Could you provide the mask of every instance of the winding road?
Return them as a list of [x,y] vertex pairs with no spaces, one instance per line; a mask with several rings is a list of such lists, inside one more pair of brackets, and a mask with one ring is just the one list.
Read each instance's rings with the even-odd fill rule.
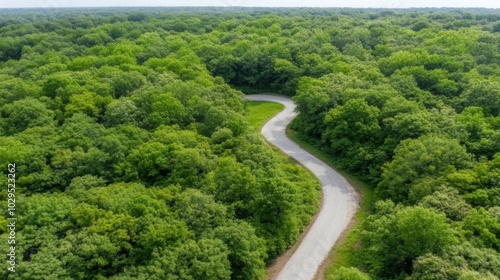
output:
[[297,249],[287,262],[276,278],[282,280],[311,280],[335,243],[354,215],[358,206],[358,194],[344,177],[317,158],[301,148],[286,136],[286,128],[296,115],[294,102],[289,98],[278,96],[277,95],[247,95],[246,98],[250,100],[276,102],[283,104],[285,109],[272,118],[262,127],[261,132],[268,141],[309,169],[322,183],[323,203],[316,219]]

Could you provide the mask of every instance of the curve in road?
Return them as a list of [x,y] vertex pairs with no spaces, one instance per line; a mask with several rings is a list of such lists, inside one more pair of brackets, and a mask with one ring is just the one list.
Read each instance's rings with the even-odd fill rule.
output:
[[297,249],[287,262],[276,278],[282,280],[312,280],[320,265],[352,218],[358,207],[358,194],[345,178],[322,161],[301,148],[286,136],[286,126],[296,117],[295,104],[290,98],[280,96],[260,95],[247,95],[246,98],[250,100],[276,102],[283,104],[285,109],[272,118],[262,127],[261,132],[268,141],[309,169],[322,183],[323,203],[315,221]]

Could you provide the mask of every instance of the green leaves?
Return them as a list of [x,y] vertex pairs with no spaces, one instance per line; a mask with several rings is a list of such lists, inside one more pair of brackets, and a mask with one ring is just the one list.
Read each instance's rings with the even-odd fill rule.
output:
[[227,248],[220,240],[201,239],[197,242],[191,240],[182,245],[177,252],[179,256],[175,274],[178,274],[181,279],[200,279],[219,280],[230,279],[230,263],[228,259],[228,253]]
[[178,198],[175,203],[176,208],[179,209],[178,215],[192,231],[199,235],[212,229],[225,224],[228,217],[227,210],[225,206],[214,201],[213,197],[205,194],[197,190],[191,189],[186,189]]
[[12,104],[6,105],[2,108],[3,113],[6,117],[5,122],[6,127],[4,128],[8,134],[13,134],[24,130],[31,127],[44,126],[54,124],[54,112],[46,108],[45,104],[44,104],[38,100],[30,98],[27,98],[12,102]]
[[139,146],[136,150],[135,148],[128,157],[128,162],[130,163],[131,167],[137,169],[133,174],[129,171],[125,171],[135,177],[141,178],[147,182],[152,183],[160,175],[166,176],[169,175],[169,170],[168,161],[167,157],[170,151],[168,147],[157,142],[149,142]]
[[[248,131],[240,92],[225,84],[270,89],[294,96],[300,116],[293,128],[316,138],[325,151],[336,158],[338,166],[376,185],[379,196],[408,205],[379,204],[379,211],[367,226],[367,263],[375,277],[402,278],[414,271],[413,279],[486,279],[498,277],[498,246],[499,162],[500,137],[497,26],[494,15],[454,12],[436,13],[424,11],[410,13],[307,10],[222,12],[119,12],[115,14],[57,14],[25,20],[17,13],[5,13],[0,20],[0,114],[0,163],[17,162],[18,182],[25,196],[20,204],[25,220],[18,234],[22,240],[19,278],[28,279],[39,277],[50,279],[262,279],[265,262],[287,249],[318,207],[320,185],[307,174],[274,155],[257,136]],[[347,268],[340,270],[336,278],[368,278],[357,270]],[[450,231],[459,236],[463,244],[451,246]]]
[[[363,99],[351,99],[341,106],[338,106],[328,112],[325,118],[325,123],[327,127],[327,131],[323,135],[326,137],[333,139],[339,139],[346,138],[353,142],[361,143],[368,142],[380,132],[380,127],[378,124],[378,118],[379,112],[378,108],[368,105]],[[334,147],[335,150],[342,150],[342,146],[338,148]],[[332,146],[336,145],[334,142]]]
[[328,277],[327,279],[332,280],[370,280],[371,278],[370,276],[364,273],[353,267],[348,268],[344,267],[340,267],[340,268],[336,270],[333,274]]
[[465,231],[465,236],[470,239],[473,244],[479,247],[495,248],[497,251],[500,250],[500,220],[496,217],[489,213],[483,208],[481,208],[478,210],[474,209],[466,216],[463,222],[463,228],[466,232]]
[[229,251],[228,259],[231,265],[231,279],[261,279],[265,273],[263,260],[267,258],[266,251],[265,240],[256,236],[254,228],[245,222],[228,221],[225,225],[216,228],[209,234],[212,236],[221,240],[227,247]]
[[239,218],[249,217],[252,213],[247,202],[252,200],[258,192],[256,179],[251,173],[251,170],[246,166],[237,162],[232,158],[223,158],[218,160],[218,166],[214,171],[213,178],[215,186],[214,193],[215,199],[229,205],[235,216]]
[[381,130],[378,119],[380,112],[378,108],[373,106],[368,105],[366,101],[362,99],[350,99],[343,105],[338,106],[331,110],[326,114],[324,119],[325,127],[322,136],[322,142],[328,145],[333,154],[350,160],[350,162],[345,164],[350,169],[355,169],[361,173],[368,173],[366,162],[376,161],[378,157],[383,157],[382,153],[375,152],[375,144],[378,143],[381,136]]
[[499,115],[500,111],[500,83],[486,80],[480,81],[475,81],[469,85],[462,95],[463,102],[465,107],[472,106],[477,106],[483,108],[486,114],[495,116]]
[[408,140],[402,141],[395,151],[395,155],[392,161],[386,164],[384,170],[381,181],[377,188],[378,193],[383,197],[390,198],[398,202],[405,201],[408,197],[409,188],[419,179],[427,176],[436,178],[444,174],[445,171],[450,168],[464,168],[470,166],[472,160],[464,147],[460,145],[458,141],[437,136],[428,135],[414,140]]
[[96,118],[102,116],[103,111],[106,106],[111,100],[111,98],[104,98],[93,93],[89,92],[84,92],[86,93],[72,95],[69,100],[68,104],[65,108],[65,116],[69,117],[76,113],[80,113],[85,114],[91,117]]
[[128,99],[119,99],[111,102],[107,105],[106,112],[104,116],[105,124],[108,126],[114,126],[124,124],[128,124],[136,126],[139,126],[141,119],[144,118],[143,113],[137,107],[134,102]]
[[156,127],[162,124],[166,125],[177,124],[184,124],[187,113],[183,105],[171,94],[159,94],[155,96],[152,105],[152,111],[148,118],[149,122],[155,127]]
[[448,218],[454,220],[462,220],[473,208],[461,197],[456,189],[449,187],[440,187],[437,191],[424,197],[419,204],[427,208],[433,208],[441,212],[445,213]]
[[416,279],[437,280],[458,279],[460,272],[459,267],[454,267],[451,263],[436,256],[432,254],[427,254],[418,258],[414,263],[414,270],[410,279]]
[[366,231],[363,233],[364,251],[367,257],[367,262],[372,273],[386,277],[394,276],[404,272],[410,273],[412,268],[412,262],[419,256],[429,253],[441,253],[446,247],[455,243],[454,232],[446,222],[445,216],[432,210],[417,206],[399,209],[395,209],[390,213],[377,215],[371,218],[365,228]]

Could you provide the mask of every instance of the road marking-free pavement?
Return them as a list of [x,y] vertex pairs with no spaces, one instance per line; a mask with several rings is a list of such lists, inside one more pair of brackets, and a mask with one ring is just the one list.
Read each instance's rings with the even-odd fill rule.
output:
[[278,280],[311,280],[335,243],[354,215],[358,207],[359,196],[352,186],[348,183],[346,179],[322,161],[301,148],[286,136],[286,126],[298,115],[295,111],[296,104],[289,98],[280,96],[258,94],[260,95],[245,95],[248,100],[276,102],[283,104],[285,109],[273,117],[262,127],[261,132],[268,141],[309,169],[320,181],[322,185],[323,202],[317,218],[300,244],[278,275]]

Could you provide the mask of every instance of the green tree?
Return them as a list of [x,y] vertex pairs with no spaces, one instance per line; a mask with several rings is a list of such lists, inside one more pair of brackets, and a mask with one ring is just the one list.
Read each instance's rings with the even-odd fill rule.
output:
[[446,222],[446,218],[443,214],[439,214],[433,210],[427,209],[419,206],[411,207],[393,210],[393,212],[388,214],[372,217],[368,222],[363,233],[364,251],[367,256],[367,262],[372,273],[385,277],[396,278],[398,275],[411,274],[413,262],[420,256],[430,253],[439,254],[448,246],[455,242],[454,232]]
[[[500,261],[500,254],[496,250],[489,248],[480,248],[474,247],[470,242],[463,242],[462,244],[450,246],[443,254],[443,258],[447,260],[457,267],[464,267],[467,269],[463,272],[472,271],[476,271],[480,273],[487,274],[491,273],[498,278],[500,277],[500,271],[499,267]],[[464,277],[463,279],[468,279]]]
[[468,213],[472,210],[472,207],[461,197],[456,189],[449,187],[442,186],[434,193],[423,198],[419,204],[427,208],[433,208],[441,212],[445,213],[448,218],[454,220],[461,220],[466,217]]
[[364,175],[370,173],[370,166],[375,162],[380,161],[384,158],[384,154],[376,149],[376,145],[380,142],[381,130],[378,119],[381,111],[376,107],[368,105],[366,101],[362,99],[350,99],[343,105],[337,106],[329,111],[325,116],[325,129],[322,135],[322,142],[328,146],[330,151],[335,155],[348,160],[342,161],[342,166],[348,169]]
[[45,104],[35,99],[29,98],[12,102],[12,104],[6,105],[2,108],[3,114],[6,118],[5,125],[9,125],[3,129],[9,134],[13,134],[24,130],[31,127],[42,126],[54,124],[54,112],[46,107]]
[[326,129],[323,135],[324,141],[331,143],[332,147],[335,151],[340,151],[347,148],[340,143],[349,142],[360,143],[373,142],[380,131],[380,127],[378,121],[379,109],[369,105],[363,99],[352,99],[343,104],[345,105],[338,106],[328,112],[325,118]]
[[217,166],[211,175],[213,181],[212,186],[208,186],[213,194],[216,200],[227,204],[237,218],[244,218],[252,215],[249,202],[253,201],[259,191],[255,186],[257,185],[256,178],[251,172],[250,168],[238,162],[234,158],[228,157],[218,159]]
[[439,257],[432,254],[427,254],[420,257],[418,257],[414,263],[413,271],[409,279],[430,280],[441,280],[458,279],[460,274],[460,269],[447,261]]
[[464,101],[464,107],[473,106],[477,106],[483,108],[485,113],[490,115],[497,116],[500,112],[500,83],[496,82],[484,81],[475,81],[470,84],[461,96]]
[[500,222],[497,217],[495,217],[483,208],[478,209],[480,210],[473,209],[465,218],[462,226],[465,231],[465,236],[475,245],[479,247],[494,248],[497,250],[500,250]]
[[197,190],[191,189],[187,189],[177,198],[175,206],[178,210],[178,216],[185,222],[189,229],[196,233],[197,235],[201,235],[204,232],[222,225],[226,224],[228,216],[226,207],[224,205],[214,202],[213,197],[205,194]]
[[65,117],[70,117],[76,113],[82,113],[94,118],[97,118],[101,116],[107,104],[111,100],[99,96],[94,93],[88,92],[84,92],[86,93],[72,95],[70,98],[68,103],[65,108]]
[[266,250],[265,241],[257,236],[253,227],[244,222],[228,221],[223,225],[214,229],[210,235],[214,238],[221,239],[228,248],[229,252],[228,258],[231,265],[231,279],[262,279],[265,273],[265,266],[264,259],[266,259]]
[[139,146],[133,150],[131,152],[127,157],[128,164],[125,168],[124,172],[126,177],[132,179],[139,178],[148,183],[152,184],[163,176],[169,176],[172,166],[169,166],[168,155],[171,153],[171,149],[161,143],[155,142],[148,142]]
[[296,95],[293,98],[297,105],[297,109],[300,113],[297,119],[298,124],[296,126],[302,128],[300,129],[309,135],[320,137],[324,126],[324,117],[329,108],[333,105],[336,105],[336,102],[331,100],[330,96],[322,90],[326,84],[322,81],[316,80],[309,77],[304,77],[299,79],[299,81]]
[[386,198],[390,198],[398,202],[405,201],[408,199],[408,192],[412,185],[420,179],[427,177],[432,177],[436,178],[444,174],[447,169],[454,168],[458,169],[468,167],[471,163],[471,159],[466,150],[458,141],[440,136],[430,135],[426,135],[416,139],[410,139],[402,141],[395,150],[395,154],[393,160],[385,165],[382,176],[382,180],[377,187],[378,194]]
[[227,248],[219,239],[201,239],[197,241],[190,240],[181,246],[176,253],[178,254],[176,271],[180,279],[188,279],[192,280],[199,279],[220,280],[229,279],[231,274],[230,265],[228,258],[229,253]]
[[169,93],[155,95],[152,105],[152,111],[148,117],[149,121],[154,128],[162,124],[168,125],[175,124],[179,124],[181,125],[186,124],[188,115],[188,113],[182,103],[171,94]]
[[144,118],[145,116],[142,115],[142,113],[132,100],[120,98],[111,102],[107,105],[106,111],[104,115],[104,121],[105,125],[110,126],[114,126],[126,124],[138,126]]

